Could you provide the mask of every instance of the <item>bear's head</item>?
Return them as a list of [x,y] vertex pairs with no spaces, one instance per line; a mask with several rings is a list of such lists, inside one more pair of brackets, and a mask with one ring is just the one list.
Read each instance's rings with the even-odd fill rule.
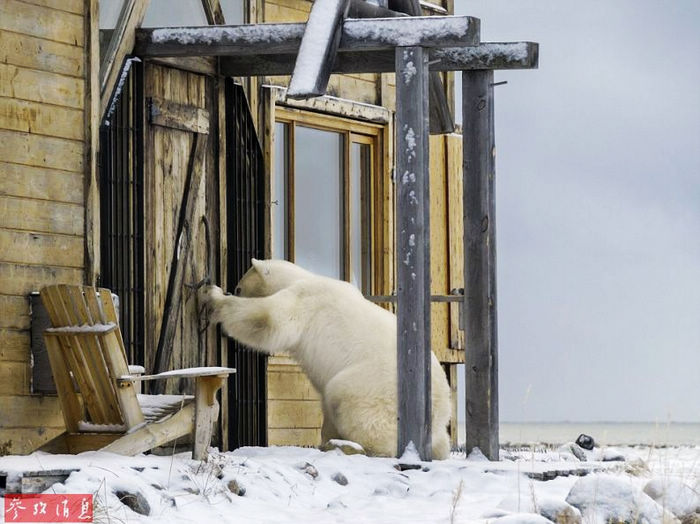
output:
[[314,276],[313,274],[290,262],[282,260],[258,260],[254,258],[251,260],[252,266],[244,275],[238,283],[235,289],[235,294],[244,297],[261,297],[271,295],[287,287],[300,280]]

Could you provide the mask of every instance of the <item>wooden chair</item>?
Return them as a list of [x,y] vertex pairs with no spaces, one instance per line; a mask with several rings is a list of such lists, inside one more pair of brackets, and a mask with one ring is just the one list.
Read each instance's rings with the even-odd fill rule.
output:
[[[44,334],[50,363],[65,421],[66,433],[60,437],[69,453],[99,449],[125,455],[134,455],[162,445],[184,436],[193,434],[193,459],[205,459],[219,408],[215,395],[234,368],[195,368],[144,376],[130,374],[112,293],[107,289],[76,285],[52,285],[41,290],[41,297],[53,325]],[[135,383],[142,380],[163,379],[189,376],[195,379],[195,395],[139,395],[135,389]]]

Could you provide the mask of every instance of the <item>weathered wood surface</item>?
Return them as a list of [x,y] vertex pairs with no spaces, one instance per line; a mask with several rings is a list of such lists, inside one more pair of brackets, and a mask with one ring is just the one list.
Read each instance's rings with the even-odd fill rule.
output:
[[428,53],[421,47],[401,47],[396,49],[397,100],[396,147],[396,214],[397,298],[398,432],[398,456],[402,455],[408,444],[412,442],[423,460],[430,460],[432,454],[431,431],[431,406],[429,400],[431,396],[430,362],[431,354],[430,291],[430,202],[428,86],[429,82]]
[[0,5],[0,30],[4,30],[27,35],[80,47],[84,45],[83,15],[60,11],[30,4],[16,0],[4,0]]
[[[195,133],[184,187],[182,202],[179,208],[179,214],[166,297],[164,306],[163,323],[160,330],[160,336],[155,356],[154,372],[158,373],[170,370],[173,342],[181,309],[182,294],[185,272],[185,264],[190,254],[194,238],[193,228],[197,226],[195,210],[205,169],[203,164],[206,152],[207,135]],[[154,393],[164,393],[164,383],[155,383]]]
[[[462,177],[462,136],[454,134],[445,136],[447,151],[446,177],[448,188],[448,220],[447,225],[448,239],[449,291],[464,289],[464,239]],[[460,350],[460,361],[464,361],[464,340],[462,304],[455,303],[450,305],[450,340],[449,347],[454,350]]]
[[211,25],[220,25],[225,24],[225,20],[222,8],[219,0],[202,0],[202,5],[204,9],[207,22]]
[[[224,56],[291,55],[296,57],[301,45],[306,24],[300,23],[281,23],[250,25],[143,29],[137,30],[135,53],[145,57],[168,56]],[[466,16],[450,17],[407,17],[380,19],[371,22],[361,19],[347,19],[343,22],[338,52],[365,51],[387,51],[393,54],[393,47],[400,46],[418,45],[430,47],[472,46],[479,42],[479,20]]]
[[149,121],[152,125],[156,125],[178,129],[195,133],[209,134],[209,112],[205,109],[197,107],[173,102],[156,98],[149,98]]
[[464,258],[465,291],[464,324],[466,331],[465,382],[466,418],[466,447],[470,450],[477,446],[490,460],[498,460],[498,360],[496,278],[495,165],[493,78],[493,71],[463,72],[463,184]]
[[[532,69],[538,66],[538,44],[530,42],[518,42],[516,43],[483,43],[473,47],[433,49],[430,53],[430,71],[458,71],[492,69]],[[293,69],[294,54],[272,55],[245,55],[229,57],[222,61],[222,73],[233,76],[260,75],[290,75]],[[333,73],[351,74],[360,72],[369,73],[385,73],[394,72],[393,53],[384,51],[342,52],[338,53],[333,69]]]
[[343,31],[343,20],[346,15],[350,0],[315,0],[310,13],[298,51],[294,69],[287,93],[291,98],[304,99],[325,94],[335,57]]

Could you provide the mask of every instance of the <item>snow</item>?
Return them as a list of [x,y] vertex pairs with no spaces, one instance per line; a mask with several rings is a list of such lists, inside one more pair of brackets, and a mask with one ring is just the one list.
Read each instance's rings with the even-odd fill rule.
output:
[[111,331],[115,328],[116,324],[111,322],[106,324],[98,323],[91,325],[86,324],[79,326],[65,326],[53,328],[47,328],[45,331],[49,333],[74,333],[78,332],[83,333],[103,333]]
[[[700,447],[659,450],[651,448],[621,448],[627,463],[589,463],[590,467],[605,470],[583,477],[559,477],[549,481],[531,480],[524,473],[546,469],[578,467],[583,464],[559,460],[556,451],[503,451],[504,460],[491,462],[473,452],[467,460],[464,454],[454,453],[450,460],[421,463],[413,450],[400,458],[370,458],[363,455],[345,455],[336,450],[327,452],[299,447],[248,447],[225,453],[212,452],[207,462],[190,461],[188,453],[172,457],[149,455],[124,457],[104,452],[89,452],[76,455],[50,455],[38,452],[28,456],[0,456],[0,471],[11,473],[24,471],[76,469],[64,483],[54,484],[47,492],[66,493],[94,493],[96,501],[96,522],[181,522],[256,523],[300,522],[309,523],[393,523],[416,522],[445,523],[534,523],[549,522],[541,515],[564,508],[572,487],[580,483],[574,495],[585,504],[584,522],[602,522],[599,518],[605,511],[620,515],[635,504],[645,511],[658,511],[658,505],[642,492],[642,487],[652,479],[679,479],[696,490],[700,479]],[[120,502],[117,492],[139,494],[149,507],[149,517],[136,513]],[[646,473],[628,474],[625,465],[646,456]],[[399,470],[395,467],[400,462],[420,465],[420,469]],[[672,508],[674,502],[670,499],[665,507]],[[667,497],[673,497],[673,490],[667,490]]]
[[288,42],[296,40],[300,42],[304,33],[305,24],[296,23],[284,23],[280,24],[257,24],[234,26],[217,26],[161,28],[154,29],[151,34],[152,43],[159,44],[175,43],[180,44],[208,44],[251,46]]
[[431,46],[437,43],[441,45],[450,45],[469,44],[473,26],[472,18],[465,16],[446,16],[442,17],[428,16],[415,17],[384,18],[364,19],[350,19],[343,25],[343,42],[350,40],[361,47],[361,42],[382,42],[388,45],[400,47],[426,45]]
[[470,63],[479,62],[487,66],[499,61],[526,62],[529,57],[529,46],[527,42],[517,42],[515,43],[481,43],[480,45],[467,47],[454,47],[435,50],[431,58],[436,59],[444,59],[455,62],[462,63]]

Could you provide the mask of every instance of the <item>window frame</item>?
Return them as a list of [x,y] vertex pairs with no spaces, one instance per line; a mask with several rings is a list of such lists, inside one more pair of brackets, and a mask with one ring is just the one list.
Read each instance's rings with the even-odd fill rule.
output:
[[[295,262],[294,221],[295,127],[300,126],[337,133],[342,137],[341,210],[341,267],[339,272],[342,280],[351,281],[351,193],[350,189],[352,144],[369,145],[371,159],[369,165],[369,173],[361,181],[360,194],[361,210],[361,275],[360,290],[365,294],[374,294],[377,285],[375,257],[377,252],[381,250],[384,242],[381,236],[382,230],[377,224],[378,218],[382,215],[379,195],[383,195],[384,189],[380,182],[384,171],[384,143],[387,130],[385,125],[359,121],[338,116],[318,113],[276,105],[273,129],[276,134],[276,124],[285,124],[287,132],[286,166],[285,179],[285,204],[284,259]],[[271,174],[274,178],[276,163],[273,163]],[[273,201],[280,196],[274,195]],[[271,231],[271,236],[278,233]]]

